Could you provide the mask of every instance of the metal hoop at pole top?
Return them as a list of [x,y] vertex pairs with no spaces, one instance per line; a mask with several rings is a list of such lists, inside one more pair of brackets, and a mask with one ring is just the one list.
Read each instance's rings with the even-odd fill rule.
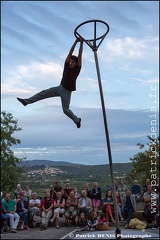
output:
[[[90,20],[86,21],[77,26],[74,32],[75,37],[77,38],[79,37],[83,39],[86,43],[93,51],[98,49],[98,48],[107,34],[108,34],[109,30],[109,25],[105,22],[101,20]],[[90,39],[85,39],[78,31],[80,27],[88,23],[93,23],[94,25],[94,37]],[[104,34],[100,36],[97,36],[97,23],[99,23],[105,25],[106,29]],[[96,43],[99,39],[100,41],[97,45]]]

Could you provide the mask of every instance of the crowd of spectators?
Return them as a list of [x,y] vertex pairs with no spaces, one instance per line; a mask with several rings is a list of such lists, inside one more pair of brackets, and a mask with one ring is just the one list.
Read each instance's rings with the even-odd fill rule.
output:
[[58,229],[60,228],[59,223],[59,218],[62,217],[71,224],[77,227],[77,231],[98,229],[99,225],[100,226],[106,229],[110,229],[109,225],[115,223],[114,208],[116,205],[120,222],[124,220],[125,228],[129,228],[129,224],[132,215],[136,210],[137,200],[142,196],[144,207],[144,216],[149,227],[159,227],[159,188],[157,187],[156,192],[152,192],[152,187],[149,179],[146,179],[146,183],[142,190],[136,179],[130,189],[125,185],[124,180],[120,179],[119,184],[114,180],[115,188],[116,204],[114,204],[112,192],[113,188],[112,186],[106,190],[105,196],[103,199],[101,188],[96,181],[94,182],[92,187],[90,190],[87,183],[78,194],[77,187],[71,187],[70,183],[66,183],[64,189],[61,185],[59,181],[56,181],[55,186],[47,190],[45,195],[42,199],[38,197],[36,192],[32,192],[28,185],[23,190],[18,183],[14,193],[4,193],[4,197],[1,191],[1,233],[5,233],[9,231],[16,233],[18,228],[30,230],[30,228],[35,227],[39,224],[42,231],[47,229],[48,225],[54,225]]

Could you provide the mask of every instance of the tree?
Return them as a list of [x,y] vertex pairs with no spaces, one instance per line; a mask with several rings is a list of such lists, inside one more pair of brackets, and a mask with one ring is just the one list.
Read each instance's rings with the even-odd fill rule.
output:
[[20,140],[13,137],[14,132],[20,131],[22,130],[17,124],[17,120],[14,120],[12,115],[11,113],[7,113],[3,110],[1,113],[1,191],[8,192],[13,192],[14,189],[22,173],[22,168],[18,167],[18,163],[22,161],[22,159],[20,159],[14,156],[14,152],[10,148],[14,145],[20,144],[21,142]]
[[[150,142],[146,144],[148,149],[142,152],[137,153],[133,158],[129,158],[132,162],[132,169],[128,175],[126,179],[127,179],[129,183],[133,184],[133,180],[136,179],[138,180],[139,184],[143,186],[145,183],[146,179],[150,179],[151,181],[151,185],[155,186],[157,179],[159,175],[159,137],[156,139],[154,139],[149,136],[148,135],[148,140],[149,138]],[[139,146],[140,149],[144,149],[146,145],[139,143],[136,145]]]

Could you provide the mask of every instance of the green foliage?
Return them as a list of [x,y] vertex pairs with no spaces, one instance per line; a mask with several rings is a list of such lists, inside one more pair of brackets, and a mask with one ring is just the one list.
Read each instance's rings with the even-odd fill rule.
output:
[[21,131],[21,128],[17,126],[17,120],[14,120],[12,115],[11,113],[7,113],[3,111],[2,113],[1,111],[1,190],[5,192],[12,192],[17,184],[22,172],[22,168],[18,167],[17,165],[22,159],[15,157],[13,152],[10,148],[14,145],[20,144],[20,140],[15,138],[14,135],[13,137],[14,132]]
[[[158,179],[159,173],[159,138],[155,139],[154,139],[150,137],[147,138],[151,141],[148,144],[147,142],[147,147],[148,149],[143,152],[140,152],[133,156],[135,157],[129,159],[132,161],[132,168],[130,172],[127,177],[127,180],[131,183],[133,184],[133,180],[136,179],[137,179],[140,185],[143,186],[145,183],[146,179],[150,179],[152,181],[154,176],[155,181],[157,177]],[[141,149],[145,148],[145,145],[140,143],[138,143],[139,148]],[[154,174],[156,175],[153,176],[153,173]]]

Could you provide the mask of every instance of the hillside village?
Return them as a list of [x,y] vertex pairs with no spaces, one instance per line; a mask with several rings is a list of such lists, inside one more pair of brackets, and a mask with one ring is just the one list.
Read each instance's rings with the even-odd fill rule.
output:
[[[64,188],[67,181],[72,187],[76,186],[79,192],[82,188],[87,182],[91,188],[94,181],[98,181],[101,186],[103,192],[105,193],[106,189],[111,185],[111,179],[109,165],[92,165],[94,166],[86,165],[80,165],[58,166],[54,166],[53,160],[49,165],[48,162],[44,165],[36,162],[36,165],[33,164],[34,160],[31,165],[27,165],[23,167],[24,171],[22,175],[21,182],[22,186],[28,184],[32,190],[36,191],[40,194],[44,194],[46,189],[50,189],[51,185],[54,186],[56,181],[59,180]],[[122,164],[114,164],[114,170],[113,174],[117,180],[121,178],[125,179],[128,173],[131,169],[131,163],[126,163]]]

